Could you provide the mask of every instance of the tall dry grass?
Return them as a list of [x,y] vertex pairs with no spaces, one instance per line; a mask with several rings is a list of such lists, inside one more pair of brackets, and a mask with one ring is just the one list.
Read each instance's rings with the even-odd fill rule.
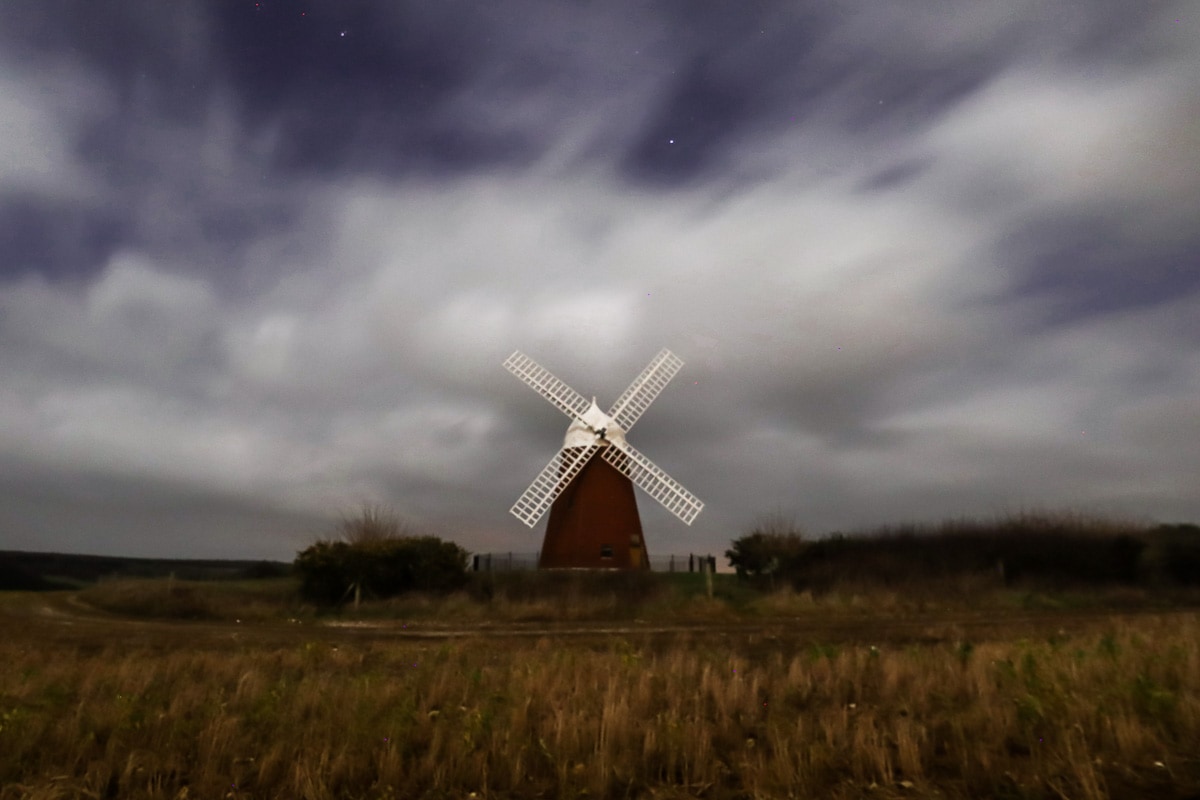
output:
[[284,578],[237,582],[136,579],[103,581],[78,592],[80,603],[104,611],[131,617],[182,620],[281,620],[332,615],[361,619],[439,620],[445,622],[534,622],[651,619],[675,621],[732,618],[735,610],[727,600],[736,595],[745,595],[743,604],[759,594],[736,584],[732,575],[718,576],[716,599],[706,598],[704,576],[696,574],[549,572],[525,572],[521,573],[474,574],[465,590],[448,594],[411,592],[395,597],[364,602],[360,607],[319,608],[300,599],[297,580]]
[[284,577],[241,581],[190,581],[165,578],[118,579],[102,581],[87,587],[77,594],[83,605],[122,616],[179,620],[255,620],[286,619],[304,612],[298,593],[296,580]]
[[1095,637],[902,648],[812,646],[806,653],[751,658],[701,637],[648,651],[619,638],[600,648],[545,639],[535,642],[465,641],[441,645],[311,642],[286,648],[243,644],[200,650],[145,644],[33,645],[8,637],[0,646],[0,798],[340,798],[585,796],[832,797],[949,796],[1064,797],[1157,796],[1200,786],[1200,617],[1188,615],[1118,625]]

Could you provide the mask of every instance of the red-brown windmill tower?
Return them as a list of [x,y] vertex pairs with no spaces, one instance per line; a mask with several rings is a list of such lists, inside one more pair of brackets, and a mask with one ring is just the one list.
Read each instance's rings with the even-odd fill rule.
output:
[[683,365],[682,360],[664,348],[618,399],[606,415],[592,398],[591,402],[518,350],[503,365],[572,419],[562,447],[510,510],[530,528],[550,509],[550,515],[539,561],[539,568],[645,569],[650,566],[632,485],[638,485],[688,526],[703,508],[703,503],[628,443],[624,436]]

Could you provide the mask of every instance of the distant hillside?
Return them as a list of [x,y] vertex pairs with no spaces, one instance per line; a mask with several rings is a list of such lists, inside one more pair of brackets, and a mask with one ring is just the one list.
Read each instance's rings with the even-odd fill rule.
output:
[[183,580],[224,580],[281,576],[291,573],[291,563],[265,560],[171,559],[152,559],[73,554],[0,551],[0,590],[48,590],[95,582],[103,578],[124,577],[167,577],[171,575]]

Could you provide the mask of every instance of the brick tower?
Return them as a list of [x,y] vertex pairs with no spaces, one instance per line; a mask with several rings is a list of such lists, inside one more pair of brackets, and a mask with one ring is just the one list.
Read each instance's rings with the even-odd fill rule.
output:
[[592,458],[552,503],[539,561],[539,568],[648,569],[649,565],[632,481],[602,458]]

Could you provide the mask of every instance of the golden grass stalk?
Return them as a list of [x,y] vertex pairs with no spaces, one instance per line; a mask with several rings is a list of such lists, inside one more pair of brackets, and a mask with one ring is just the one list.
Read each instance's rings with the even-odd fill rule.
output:
[[462,641],[446,644],[309,642],[298,646],[211,645],[206,649],[117,642],[93,647],[52,643],[36,648],[9,636],[0,647],[0,800],[30,797],[174,797],[361,798],[440,796],[635,796],[652,790],[715,796],[904,796],[919,795],[1108,797],[1120,786],[1160,794],[1163,787],[1200,786],[1200,618],[1180,615],[1115,624],[1103,635],[1035,641],[941,644],[919,647],[829,646],[753,657],[698,640],[648,649],[617,638],[604,648],[544,639],[533,642]]

